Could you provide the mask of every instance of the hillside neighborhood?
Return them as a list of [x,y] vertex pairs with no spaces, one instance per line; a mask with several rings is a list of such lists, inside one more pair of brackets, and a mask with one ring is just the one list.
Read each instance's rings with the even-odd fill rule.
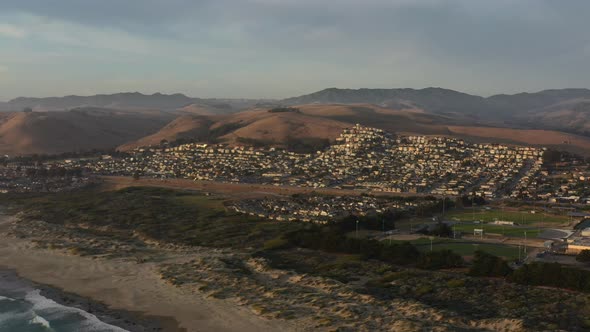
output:
[[513,147],[497,144],[474,144],[452,138],[416,136],[395,136],[378,129],[357,125],[344,131],[328,149],[310,154],[301,154],[276,148],[235,147],[194,143],[171,147],[151,147],[135,149],[129,157],[120,159],[106,158],[86,165],[94,174],[113,175],[136,175],[166,178],[177,177],[198,180],[301,186],[319,188],[327,187],[361,189],[391,192],[423,193],[450,196],[473,193],[489,199],[516,196],[529,186],[543,164],[543,149],[528,147]]

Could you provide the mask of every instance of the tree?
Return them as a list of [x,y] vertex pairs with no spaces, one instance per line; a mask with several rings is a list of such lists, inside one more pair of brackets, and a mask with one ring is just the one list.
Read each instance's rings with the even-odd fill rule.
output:
[[429,269],[433,270],[437,269],[452,268],[460,267],[465,263],[462,257],[456,253],[452,251],[447,249],[435,251],[425,253],[421,255],[418,261],[417,267],[425,269]]
[[506,261],[494,255],[484,252],[478,249],[475,253],[469,273],[472,276],[495,277],[504,277],[509,275],[512,271],[508,265]]
[[135,180],[139,180],[140,178],[140,176],[139,171],[138,173],[137,171],[133,173],[133,179]]
[[590,263],[590,250],[582,250],[576,257],[577,262]]

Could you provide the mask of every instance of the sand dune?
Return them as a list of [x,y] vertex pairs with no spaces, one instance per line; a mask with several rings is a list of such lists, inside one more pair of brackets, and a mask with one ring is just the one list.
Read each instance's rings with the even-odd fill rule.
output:
[[[16,270],[22,277],[84,296],[108,305],[111,309],[137,311],[150,316],[173,317],[181,327],[191,331],[332,331],[336,330],[367,331],[387,330],[422,331],[429,328],[438,331],[523,331],[522,320],[499,317],[486,319],[474,319],[460,316],[451,310],[437,308],[413,299],[397,298],[386,300],[358,292],[356,283],[343,283],[332,279],[271,267],[266,259],[253,257],[247,253],[227,249],[176,246],[172,244],[143,243],[150,246],[152,259],[139,264],[133,257],[133,253],[126,259],[87,258],[65,254],[61,251],[33,248],[33,242],[70,240],[87,242],[74,231],[56,231],[53,226],[41,221],[21,220],[15,224],[13,218],[0,215],[0,265]],[[112,252],[118,251],[119,240],[104,239]]]
[[[244,332],[255,331],[295,331],[289,322],[264,319],[256,316],[246,309],[238,307],[217,299],[207,299],[197,294],[183,292],[179,289],[162,281],[157,271],[156,265],[152,263],[140,264],[130,261],[93,259],[67,255],[52,251],[32,248],[30,243],[26,241],[7,237],[2,233],[0,240],[0,265],[16,270],[23,277],[33,281],[63,289],[104,303],[115,309],[139,311],[149,315],[171,317],[175,318],[181,326],[189,331],[240,331]],[[6,223],[11,222],[10,217],[0,216],[0,232]]]

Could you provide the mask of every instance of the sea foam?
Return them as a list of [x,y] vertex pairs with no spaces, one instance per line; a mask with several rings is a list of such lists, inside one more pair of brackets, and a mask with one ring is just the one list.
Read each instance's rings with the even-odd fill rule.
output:
[[58,303],[41,295],[39,290],[36,289],[26,293],[25,300],[33,305],[32,309],[35,313],[35,316],[41,318],[47,323],[46,327],[50,327],[50,323],[51,319],[48,321],[38,314],[42,312],[51,312],[53,316],[57,313],[62,315],[71,314],[77,314],[84,318],[79,324],[81,329],[90,332],[94,331],[123,332],[127,332],[127,330],[106,323],[99,320],[96,316],[81,309],[65,306]]

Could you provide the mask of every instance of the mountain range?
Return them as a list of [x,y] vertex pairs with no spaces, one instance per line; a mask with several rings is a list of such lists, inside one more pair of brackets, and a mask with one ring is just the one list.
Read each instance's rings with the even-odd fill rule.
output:
[[590,155],[590,89],[565,89],[507,95],[497,95],[486,98],[441,88],[409,89],[344,89],[330,88],[310,94],[281,100],[191,98],[181,94],[161,94],[121,93],[109,95],[53,97],[47,98],[17,98],[0,105],[0,154],[54,153],[104,148],[130,149],[139,146],[156,145],[163,141],[187,140],[241,144],[285,146],[296,140],[322,139],[333,140],[342,129],[357,123],[403,134],[440,135],[464,138],[474,141],[542,145]]

